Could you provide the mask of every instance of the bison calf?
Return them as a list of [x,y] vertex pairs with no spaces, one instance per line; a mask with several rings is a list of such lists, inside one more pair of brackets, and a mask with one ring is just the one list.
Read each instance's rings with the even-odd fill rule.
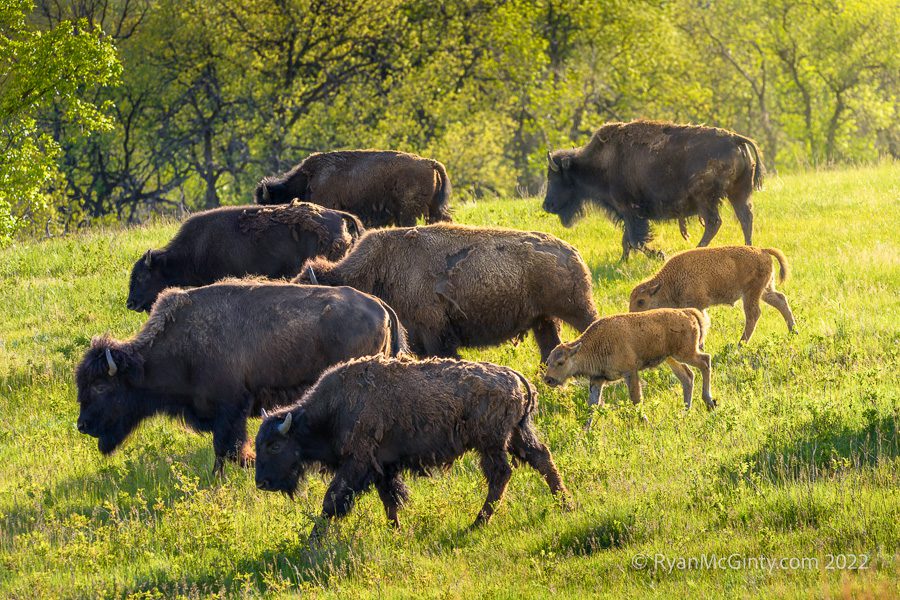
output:
[[[517,337],[532,329],[543,360],[559,342],[559,321],[565,321],[581,332],[598,316],[592,296],[590,272],[575,248],[548,234],[505,229],[440,224],[422,227],[375,230],[364,235],[350,253],[337,263],[317,258],[306,263],[319,283],[329,285],[347,285],[382,298],[394,308],[409,332],[411,349],[419,355],[455,357],[459,347],[495,345]],[[310,273],[304,267],[297,281],[311,282]]]
[[785,256],[779,249],[742,246],[694,249],[676,255],[667,261],[657,274],[637,285],[630,295],[630,311],[634,312],[657,308],[694,308],[702,310],[717,304],[733,304],[742,298],[745,315],[745,326],[741,341],[748,342],[753,333],[761,313],[760,299],[780,310],[790,332],[794,330],[795,322],[786,297],[775,289],[775,278],[772,256],[778,261],[780,268],[779,281],[783,282],[787,276],[789,267]]
[[277,278],[295,276],[306,259],[321,255],[334,260],[341,258],[364,231],[362,223],[352,214],[326,209],[314,204],[296,202],[277,207],[240,206],[218,208],[193,215],[184,222],[173,239],[162,249],[148,251],[135,263],[131,274],[127,308],[138,311],[149,311],[155,299],[164,288],[176,286],[199,286],[209,284],[223,278],[256,275]]
[[406,470],[424,475],[429,468],[449,465],[469,449],[481,454],[481,466],[488,483],[488,496],[474,524],[487,523],[501,499],[512,473],[507,454],[525,462],[542,474],[554,495],[568,495],[548,449],[539,441],[531,420],[538,398],[528,381],[518,372],[498,365],[436,358],[420,362],[373,357],[352,361],[329,369],[298,403],[266,417],[257,436],[256,487],[293,495],[301,478],[314,465],[322,466],[335,475],[325,495],[322,512],[324,518],[341,517],[349,511],[356,495],[375,485],[392,525],[399,525],[397,510],[407,499],[408,491],[400,475]]
[[266,406],[284,405],[314,382],[327,367],[350,358],[381,353],[398,354],[403,348],[403,333],[392,310],[376,298],[348,288],[330,288],[240,280],[226,280],[220,283],[185,291],[173,287],[161,295],[142,330],[130,340],[120,341],[107,337],[95,338],[76,371],[79,408],[78,431],[97,438],[99,450],[106,455],[116,449],[141,421],[159,413],[182,419],[195,430],[212,432],[216,461],[215,471],[221,473],[225,458],[247,460],[253,457],[246,442],[246,419]]
[[547,362],[545,381],[550,386],[560,386],[570,377],[585,376],[590,378],[591,388],[590,405],[602,404],[602,394],[605,384],[624,378],[632,403],[637,404],[643,399],[638,371],[660,365],[665,359],[682,385],[686,410],[691,408],[694,375],[687,365],[691,365],[701,371],[703,382],[702,396],[708,408],[713,409],[716,405],[710,392],[711,356],[699,351],[708,331],[708,319],[701,311],[694,309],[658,309],[640,313],[630,313],[615,315],[597,320],[577,340],[562,344],[553,350]]

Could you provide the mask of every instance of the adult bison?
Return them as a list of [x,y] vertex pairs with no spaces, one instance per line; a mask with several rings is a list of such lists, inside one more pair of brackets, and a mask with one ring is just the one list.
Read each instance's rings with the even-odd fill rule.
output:
[[255,197],[257,204],[276,204],[288,202],[295,197],[331,208],[348,211],[359,216],[368,227],[381,227],[390,225],[409,226],[415,225],[417,217],[423,216],[428,223],[451,220],[449,209],[451,185],[444,165],[438,161],[403,152],[371,150],[354,150],[333,152],[313,153],[287,173],[277,176],[264,178],[256,188]]
[[362,223],[354,215],[303,202],[294,202],[288,205],[275,207],[241,206],[218,208],[193,215],[184,222],[173,239],[162,249],[148,251],[133,265],[126,307],[136,311],[148,311],[161,291],[172,286],[203,286],[230,276],[259,275],[274,278],[295,276],[304,262],[311,257],[320,255],[333,259],[341,258],[364,231]]
[[760,189],[764,173],[760,150],[754,141],[724,129],[648,121],[635,121],[628,123],[609,123],[600,128],[585,147],[549,153],[548,186],[543,206],[547,212],[558,215],[565,226],[571,226],[580,215],[585,201],[592,201],[603,209],[613,220],[623,222],[623,259],[627,259],[630,249],[647,251],[646,244],[650,238],[650,220],[679,219],[683,235],[687,238],[684,219],[698,214],[706,227],[698,246],[707,246],[720,227],[719,205],[722,198],[728,198],[742,227],[746,245],[751,245],[753,218],[750,197],[753,189]]
[[564,498],[568,495],[548,449],[538,439],[532,420],[538,397],[524,376],[511,369],[487,363],[432,359],[423,362],[372,357],[352,361],[329,369],[300,401],[266,418],[257,435],[256,483],[259,489],[293,494],[299,481],[310,468],[319,465],[335,475],[324,497],[322,517],[343,517],[350,509],[355,497],[374,484],[393,526],[399,525],[397,511],[409,495],[401,476],[405,470],[425,475],[430,468],[449,465],[469,449],[481,455],[481,466],[488,483],[488,496],[474,524],[487,523],[502,498],[511,475],[509,456],[529,464],[543,476],[553,494]]
[[229,280],[187,291],[172,287],[159,296],[143,329],[130,340],[120,341],[107,336],[95,338],[76,371],[79,408],[78,431],[97,438],[99,450],[106,455],[116,449],[141,421],[159,413],[182,419],[195,430],[212,432],[216,459],[215,472],[222,473],[225,459],[249,460],[254,456],[247,443],[246,418],[263,408],[287,404],[314,382],[327,367],[352,358],[380,353],[397,355],[404,349],[403,332],[393,311],[379,299],[348,288],[331,288],[249,280]]
[[439,224],[419,227],[370,230],[340,262],[319,258],[310,260],[296,280],[303,283],[316,281],[326,285],[347,285],[382,298],[395,309],[409,333],[410,347],[419,355],[456,357],[458,347],[471,346],[478,347],[499,344],[533,330],[543,360],[559,342],[559,322],[563,321],[583,332],[598,315],[593,299],[590,272],[575,248],[549,234],[505,229]]

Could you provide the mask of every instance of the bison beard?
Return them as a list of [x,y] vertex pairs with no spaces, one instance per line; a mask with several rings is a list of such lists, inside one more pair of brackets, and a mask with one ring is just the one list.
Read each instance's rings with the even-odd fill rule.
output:
[[[358,359],[329,369],[298,403],[265,418],[257,436],[256,484],[259,489],[293,494],[309,466],[319,464],[334,475],[323,500],[322,517],[328,519],[344,516],[351,508],[356,496],[375,485],[391,525],[399,526],[398,509],[408,500],[408,490],[400,476],[405,470],[424,475],[432,468],[448,466],[469,449],[481,454],[481,466],[488,483],[488,495],[474,525],[487,523],[502,497],[511,475],[509,455],[532,466],[544,477],[553,494],[565,497],[567,493],[547,448],[538,439],[531,420],[538,398],[528,381],[516,371],[495,365],[444,359],[422,360],[371,358]],[[322,532],[314,527],[312,537]]]
[[623,225],[623,261],[633,248],[656,255],[646,247],[651,238],[650,221],[677,219],[683,234],[687,238],[685,219],[698,215],[705,229],[698,246],[707,246],[722,225],[718,207],[723,198],[728,198],[742,227],[746,245],[751,245],[753,218],[750,196],[754,189],[760,189],[764,172],[759,149],[753,140],[722,129],[644,121],[610,123],[600,128],[583,148],[548,153],[548,185],[543,207],[546,212],[558,215],[565,226],[571,226],[583,212],[585,202],[590,201],[606,212],[612,220]]

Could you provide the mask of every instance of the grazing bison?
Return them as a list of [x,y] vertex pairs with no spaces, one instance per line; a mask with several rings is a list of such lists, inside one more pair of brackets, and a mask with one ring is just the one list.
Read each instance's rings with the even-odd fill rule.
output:
[[647,121],[636,121],[628,123],[609,123],[600,128],[585,147],[571,150],[560,150],[549,154],[548,186],[543,206],[545,211],[558,215],[565,226],[570,226],[580,216],[585,201],[591,201],[601,207],[614,220],[623,223],[623,259],[627,259],[631,248],[647,252],[646,244],[650,238],[650,220],[678,219],[683,235],[687,237],[684,219],[698,214],[706,227],[698,246],[707,246],[720,227],[719,204],[724,197],[728,198],[742,227],[746,245],[751,245],[753,217],[750,196],[754,189],[760,189],[764,173],[760,150],[753,140],[723,129]]
[[163,249],[147,251],[135,264],[132,270],[126,307],[136,311],[148,311],[161,291],[170,286],[203,286],[229,276],[259,275],[274,278],[295,276],[304,262],[311,257],[321,255],[336,260],[343,256],[364,231],[362,224],[354,215],[303,202],[294,202],[288,205],[276,207],[225,207],[198,213],[185,221],[174,238]]
[[296,198],[358,215],[368,227],[381,227],[390,225],[413,226],[420,215],[429,223],[451,220],[449,209],[451,186],[444,164],[405,152],[368,150],[314,153],[283,175],[264,178],[256,188],[255,197],[257,204],[280,204]]
[[252,452],[246,442],[246,419],[251,414],[259,414],[261,408],[288,404],[328,367],[351,358],[380,353],[395,355],[403,350],[403,332],[393,311],[378,299],[348,288],[328,288],[249,280],[225,280],[217,284],[188,290],[170,288],[161,294],[142,330],[130,340],[120,341],[107,336],[95,338],[76,371],[79,404],[78,431],[97,438],[99,450],[106,455],[116,449],[141,421],[159,413],[182,419],[195,430],[212,432],[216,459],[215,472],[222,473],[225,459],[252,460]]
[[310,273],[324,285],[347,285],[382,298],[395,309],[409,333],[410,347],[419,355],[455,357],[459,347],[496,345],[533,329],[543,360],[559,342],[559,321],[565,321],[582,332],[597,316],[588,268],[574,247],[548,234],[505,229],[440,224],[422,227],[369,231],[340,262],[312,258],[298,276],[298,282],[311,282]]
[[342,517],[349,511],[356,496],[375,484],[391,524],[398,526],[397,510],[408,499],[408,491],[400,476],[404,470],[424,474],[432,467],[448,466],[469,449],[481,454],[481,467],[488,482],[488,496],[474,524],[487,523],[503,495],[512,473],[507,454],[532,466],[544,477],[554,495],[568,496],[548,449],[538,440],[532,421],[538,396],[523,375],[511,369],[487,363],[434,359],[421,362],[373,357],[355,360],[329,369],[299,402],[264,419],[257,436],[256,484],[261,490],[278,491],[293,495],[301,478],[315,464],[335,474],[324,497],[322,517]]
[[[709,410],[716,406],[710,391],[711,355],[700,352],[709,328],[708,316],[696,309],[657,309],[639,313],[625,313],[602,318],[593,323],[579,338],[554,349],[547,362],[545,381],[550,386],[560,386],[570,377],[587,376],[591,381],[590,405],[603,404],[602,395],[605,384],[624,378],[632,403],[639,404],[642,398],[639,371],[656,366],[666,361],[682,385],[686,411],[691,408],[694,376],[688,364],[702,371],[702,396]],[[590,427],[590,417],[585,427]]]

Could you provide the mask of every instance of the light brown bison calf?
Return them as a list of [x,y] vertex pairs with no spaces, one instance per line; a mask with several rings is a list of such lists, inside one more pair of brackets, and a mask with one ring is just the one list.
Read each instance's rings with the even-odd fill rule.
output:
[[481,454],[481,467],[488,482],[488,496],[474,524],[487,523],[501,499],[512,474],[508,455],[526,462],[543,475],[553,494],[568,495],[548,450],[539,440],[532,422],[538,396],[522,374],[498,365],[446,359],[415,361],[408,358],[386,360],[374,357],[347,362],[329,369],[297,403],[266,417],[257,436],[256,484],[259,489],[293,494],[307,470],[318,464],[335,475],[324,497],[322,513],[324,518],[342,517],[351,509],[355,496],[375,485],[392,525],[398,525],[397,509],[407,500],[408,491],[400,476],[404,470],[424,475],[430,468],[449,465],[470,449]]
[[780,266],[779,281],[783,282],[787,276],[789,267],[785,256],[779,249],[742,246],[729,246],[714,248],[698,248],[678,254],[669,259],[656,275],[640,283],[633,289],[630,299],[630,311],[635,312],[657,308],[694,308],[702,310],[716,304],[733,304],[742,298],[745,315],[745,326],[741,341],[749,341],[761,313],[760,299],[778,309],[784,318],[790,331],[794,330],[795,322],[786,297],[775,289],[775,279],[772,256],[778,261]]
[[624,379],[633,403],[638,404],[642,398],[639,371],[656,366],[666,361],[682,384],[686,409],[690,409],[694,376],[688,365],[700,369],[703,381],[702,396],[708,408],[713,409],[716,405],[710,392],[711,356],[699,350],[708,330],[708,320],[702,311],[694,309],[658,309],[645,312],[614,315],[597,320],[577,340],[561,344],[550,353],[544,380],[550,386],[560,386],[570,377],[585,376],[590,377],[591,389],[590,405],[602,404],[602,392],[606,383]]

